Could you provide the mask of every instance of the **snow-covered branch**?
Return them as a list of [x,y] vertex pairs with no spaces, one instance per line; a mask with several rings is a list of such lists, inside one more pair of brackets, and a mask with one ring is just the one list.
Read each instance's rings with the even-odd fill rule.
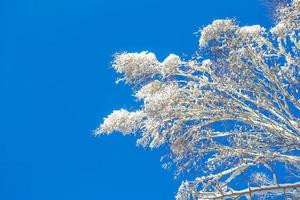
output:
[[236,199],[240,197],[245,196],[249,199],[257,195],[264,195],[269,194],[267,195],[277,194],[275,195],[281,194],[285,196],[287,196],[291,195],[295,198],[300,198],[300,181],[295,183],[272,185],[257,187],[250,187],[246,189],[237,191],[232,190],[232,191],[224,193],[217,194],[215,193],[208,193],[210,192],[204,193],[199,192],[199,199],[208,200],[222,200],[227,198]]
[[[117,72],[123,75],[120,80],[132,86],[136,100],[142,104],[136,111],[128,111],[123,109],[115,111],[107,117],[97,130],[95,134],[107,134],[116,131],[125,134],[135,133],[139,136],[137,144],[152,148],[165,144],[171,148],[169,157],[177,168],[177,174],[192,172],[202,176],[182,183],[177,196],[177,200],[198,199],[237,199],[243,196],[249,198],[253,195],[263,196],[268,195],[287,195],[296,198],[299,192],[300,154],[300,0],[294,0],[287,4],[282,4],[276,9],[277,23],[269,30],[258,25],[250,26],[240,26],[233,20],[215,20],[209,25],[200,30],[199,49],[191,59],[184,60],[172,53],[160,62],[153,53],[145,51],[138,53],[122,53],[116,54],[113,66]],[[278,170],[285,170],[292,179],[285,178],[277,179]]]

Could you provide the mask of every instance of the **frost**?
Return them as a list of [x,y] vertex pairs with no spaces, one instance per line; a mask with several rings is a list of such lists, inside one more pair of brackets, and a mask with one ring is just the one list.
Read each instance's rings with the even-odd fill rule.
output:
[[127,53],[117,54],[114,61],[113,66],[118,73],[124,73],[124,77],[125,81],[129,83],[133,83],[135,81],[140,81],[147,78],[148,77],[150,77],[159,72],[159,66],[160,64],[155,55],[146,51],[144,51],[140,53]]
[[222,33],[228,32],[230,30],[234,30],[236,27],[235,22],[232,20],[214,20],[212,24],[207,26],[201,30],[201,36],[199,42],[200,47],[202,47],[208,44],[208,42],[214,39],[218,38],[222,36]]
[[178,67],[180,66],[182,62],[179,56],[172,54],[170,54],[163,62],[161,66],[162,66],[162,73],[167,76],[168,75],[173,75],[178,71]]
[[283,37],[284,37],[285,33],[289,31],[288,30],[286,26],[283,22],[278,23],[275,27],[274,26],[271,30],[271,34],[272,33],[278,36]]
[[272,185],[272,181],[270,179],[266,174],[262,173],[254,173],[251,178],[252,178],[252,182],[258,186],[271,185]]
[[265,29],[258,25],[255,25],[251,26],[245,26],[240,28],[240,34],[245,37],[257,37],[261,35],[265,30]]
[[[149,114],[156,114],[157,112],[161,112],[165,114],[172,112],[173,109],[177,102],[179,101],[180,97],[180,88],[175,84],[165,84],[158,86],[159,85],[154,83],[145,88],[142,88],[140,92],[138,94],[140,98],[143,98],[145,106],[145,112]],[[145,93],[146,90],[150,91],[154,89],[153,87],[160,87],[159,89],[152,93]]]
[[122,109],[120,110],[116,110],[111,113],[106,119],[105,117],[103,124],[101,124],[99,129],[96,132],[96,134],[101,134],[105,133],[108,134],[114,132],[114,131],[121,132],[126,135],[127,134],[133,133],[139,129],[141,125],[142,120],[145,116],[143,112],[141,111],[132,112],[128,112],[127,110]]
[[290,4],[281,6],[277,11],[278,18],[278,22],[271,30],[272,33],[277,36],[282,38],[287,36],[294,31],[298,30],[299,32],[300,26],[299,28],[300,14],[300,1],[298,0],[293,0]]
[[160,91],[163,86],[164,86],[162,82],[155,80],[157,81],[154,81],[148,84],[143,87],[137,92],[135,96],[140,100],[142,99],[146,99],[146,100],[152,96],[157,92]]

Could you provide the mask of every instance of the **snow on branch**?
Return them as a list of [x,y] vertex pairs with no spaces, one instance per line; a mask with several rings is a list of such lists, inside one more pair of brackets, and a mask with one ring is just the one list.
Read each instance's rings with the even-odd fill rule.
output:
[[[152,148],[157,147],[164,144],[170,148],[169,158],[171,162],[165,164],[176,166],[176,174],[187,173],[196,174],[194,180],[185,180],[180,187],[176,198],[180,200],[199,199],[238,199],[244,197],[250,199],[254,196],[284,196],[295,199],[299,198],[300,184],[300,53],[300,0],[294,0],[287,4],[282,4],[277,9],[277,22],[273,28],[266,29],[258,25],[241,27],[233,20],[228,19],[215,21],[200,30],[199,49],[191,59],[185,60],[176,55],[171,54],[162,61],[158,60],[154,54],[146,51],[138,53],[121,53],[116,55],[113,66],[117,72],[122,74],[122,80],[134,88],[134,95],[141,105],[137,111],[131,112],[123,109],[115,111],[107,117],[96,132],[98,134],[111,133],[116,131],[125,134],[137,133],[138,137],[137,144]],[[278,171],[285,171],[284,177],[278,177]]]

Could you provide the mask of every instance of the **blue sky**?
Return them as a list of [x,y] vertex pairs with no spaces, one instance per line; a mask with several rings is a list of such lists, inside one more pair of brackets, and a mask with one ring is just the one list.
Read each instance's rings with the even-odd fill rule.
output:
[[7,200],[97,200],[116,200],[121,198],[131,200],[160,200],[173,199],[181,180],[174,180],[172,171],[162,170],[160,160],[163,151],[136,148],[134,138],[117,135],[94,137],[92,132],[112,110],[122,108],[131,108],[135,106],[129,87],[114,83],[117,77],[110,65],[113,53],[121,51],[138,51],[147,50],[155,52],[160,60],[170,53],[182,55],[191,55],[197,48],[198,38],[193,34],[201,27],[210,23],[213,19],[235,17],[242,25],[261,24],[270,27],[270,10],[264,5],[263,0],[164,0],[131,0],[125,1],[115,0],[0,0],[0,90],[1,94],[0,103],[0,199]]

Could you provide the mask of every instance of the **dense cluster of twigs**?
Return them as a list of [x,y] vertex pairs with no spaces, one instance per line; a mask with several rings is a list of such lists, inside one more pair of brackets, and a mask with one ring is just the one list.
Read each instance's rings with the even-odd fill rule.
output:
[[[276,12],[277,21],[274,27],[268,30],[258,25],[241,27],[233,20],[216,20],[211,24],[202,29],[199,44],[199,50],[191,60],[182,60],[179,56],[171,54],[162,62],[158,61],[153,53],[146,52],[117,54],[113,65],[116,71],[124,75],[123,80],[134,88],[136,99],[143,102],[141,109],[131,112],[123,109],[115,111],[106,118],[96,133],[100,134],[118,131],[126,134],[139,133],[140,137],[136,143],[144,146],[155,147],[165,144],[170,146],[172,160],[176,165],[178,172],[183,172],[193,169],[197,169],[201,175],[193,180],[184,181],[180,187],[176,198],[180,200],[193,199],[230,199],[284,196],[288,199],[300,199],[300,140],[300,5],[300,0],[294,0],[290,3],[278,5]],[[279,170],[286,172],[278,175]]]

